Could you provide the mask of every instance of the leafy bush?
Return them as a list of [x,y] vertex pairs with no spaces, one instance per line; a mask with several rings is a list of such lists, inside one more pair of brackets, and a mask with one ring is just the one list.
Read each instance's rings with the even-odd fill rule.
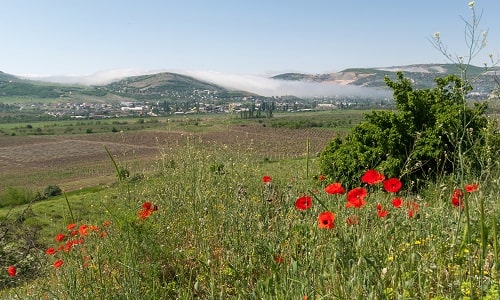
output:
[[28,203],[33,199],[33,194],[29,191],[24,189],[11,187],[7,187],[6,191],[4,193],[0,194],[0,208],[3,207],[16,206]]
[[62,193],[62,191],[58,186],[50,185],[44,189],[44,196],[47,197],[55,196],[63,194]]
[[352,132],[343,140],[336,138],[327,145],[320,156],[320,168],[322,173],[334,179],[354,186],[353,178],[359,178],[365,169],[376,169],[391,177],[399,177],[418,186],[425,180],[434,179],[444,174],[455,174],[462,177],[466,170],[471,175],[477,175],[485,166],[484,162],[487,158],[479,152],[493,158],[500,148],[498,144],[489,142],[486,117],[483,115],[487,107],[486,102],[469,106],[464,96],[473,88],[457,76],[452,75],[434,80],[438,86],[431,89],[414,89],[410,80],[403,77],[403,73],[397,72],[397,81],[393,81],[386,77],[384,82],[392,89],[397,107],[397,111],[374,111],[366,115],[364,121],[353,128]]

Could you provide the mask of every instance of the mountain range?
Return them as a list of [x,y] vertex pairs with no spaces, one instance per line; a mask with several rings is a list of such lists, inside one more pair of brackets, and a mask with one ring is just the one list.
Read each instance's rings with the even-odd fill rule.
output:
[[[98,85],[68,84],[49,82],[24,78],[5,73],[0,71],[0,102],[5,98],[33,98],[43,99],[66,98],[69,102],[73,99],[82,99],[88,101],[105,101],[129,99],[143,100],[152,99],[157,100],[190,97],[198,93],[216,93],[219,99],[239,97],[258,96],[269,96],[274,91],[280,93],[279,89],[284,90],[283,94],[298,96],[304,98],[316,96],[336,96],[335,92],[344,96],[351,94],[363,95],[362,89],[389,91],[384,82],[384,77],[388,76],[394,80],[397,71],[402,71],[406,77],[412,80],[415,88],[429,88],[434,86],[434,78],[453,74],[460,74],[460,70],[456,65],[446,64],[419,64],[415,65],[375,68],[352,68],[333,73],[319,74],[291,73],[285,73],[265,78],[260,77],[258,80],[239,77],[239,81],[228,77],[216,78],[167,72],[121,78],[110,83]],[[471,79],[475,93],[486,96],[500,84],[496,73],[500,71],[498,67],[487,70],[476,66],[467,66],[467,78]]]

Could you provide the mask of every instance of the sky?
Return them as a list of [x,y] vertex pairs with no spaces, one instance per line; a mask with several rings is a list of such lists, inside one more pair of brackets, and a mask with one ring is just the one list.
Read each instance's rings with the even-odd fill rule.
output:
[[[465,43],[464,20],[471,21],[470,1],[456,0],[383,1],[361,0],[338,1],[334,0],[243,0],[174,0],[141,1],[119,0],[0,0],[0,71],[19,76],[84,78],[91,83],[113,76],[150,73],[161,71],[186,72],[209,75],[269,76],[287,72],[298,72],[312,74],[335,72],[354,67],[385,67],[415,64],[448,62],[429,40],[438,31],[450,53],[466,56],[468,49]],[[490,52],[496,59],[500,54],[500,19],[496,16],[500,10],[500,0],[477,0],[474,6],[477,14],[482,14],[478,30],[488,30],[488,45],[473,63],[480,65],[488,61]]]

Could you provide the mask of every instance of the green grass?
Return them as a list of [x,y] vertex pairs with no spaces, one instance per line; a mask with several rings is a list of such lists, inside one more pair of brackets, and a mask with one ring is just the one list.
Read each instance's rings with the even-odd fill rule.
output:
[[347,131],[364,119],[363,114],[367,111],[357,110],[333,110],[335,111],[287,113],[275,113],[273,118],[249,119],[240,119],[239,115],[229,116],[225,114],[220,114],[159,117],[135,118],[124,118],[77,120],[63,120],[30,122],[8,123],[0,124],[0,134],[21,136],[32,135],[58,135],[107,133],[111,132],[164,129],[167,127],[171,130],[188,130],[194,133],[204,131],[227,124],[247,124],[251,122],[262,123],[272,127],[299,128],[322,127],[343,131]]
[[[2,266],[18,265],[18,275],[12,279],[2,272],[0,281],[6,288],[0,294],[5,299],[299,299],[306,295],[311,299],[480,299],[498,299],[500,289],[498,235],[500,206],[498,173],[490,174],[488,182],[479,182],[479,190],[465,195],[466,211],[451,205],[451,195],[456,187],[445,178],[417,195],[403,192],[391,196],[379,186],[368,186],[367,205],[359,209],[345,208],[346,195],[329,195],[322,190],[326,183],[313,179],[318,172],[315,158],[265,162],[253,160],[244,153],[231,153],[224,148],[208,149],[201,147],[196,140],[189,140],[186,146],[177,146],[165,153],[154,172],[141,180],[127,181],[107,189],[76,192],[67,196],[34,203],[24,223],[30,225],[40,225],[39,242],[30,254],[37,257],[37,276],[33,277],[26,271],[28,258],[2,261]],[[74,221],[79,226],[83,224],[96,225],[99,229],[84,236],[85,243],[72,246],[70,252],[59,251],[52,257],[43,252],[48,248],[64,245],[53,240],[56,233],[68,233],[66,226]],[[318,214],[328,210],[335,214],[335,229],[318,229]],[[418,209],[412,217],[408,216],[409,205],[394,209],[391,204],[393,196],[399,196],[407,203],[418,203]],[[299,211],[294,206],[295,200],[302,195],[311,195],[314,203],[309,210]],[[143,220],[139,216],[139,211],[146,201],[159,207]],[[377,217],[377,202],[390,212],[386,218]],[[270,175],[274,181],[267,185],[262,182],[263,175]],[[354,216],[358,224],[348,226],[346,219]],[[59,258],[65,263],[57,269],[51,266]],[[8,215],[14,218],[24,206],[19,206]],[[107,221],[112,222],[107,228],[101,224]],[[468,178],[467,183],[476,182],[476,178]]]

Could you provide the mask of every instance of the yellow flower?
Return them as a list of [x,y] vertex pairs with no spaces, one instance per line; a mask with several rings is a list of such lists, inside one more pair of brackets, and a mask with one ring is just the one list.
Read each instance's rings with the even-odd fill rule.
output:
[[468,5],[470,8],[473,8],[475,3],[475,1],[470,1]]

